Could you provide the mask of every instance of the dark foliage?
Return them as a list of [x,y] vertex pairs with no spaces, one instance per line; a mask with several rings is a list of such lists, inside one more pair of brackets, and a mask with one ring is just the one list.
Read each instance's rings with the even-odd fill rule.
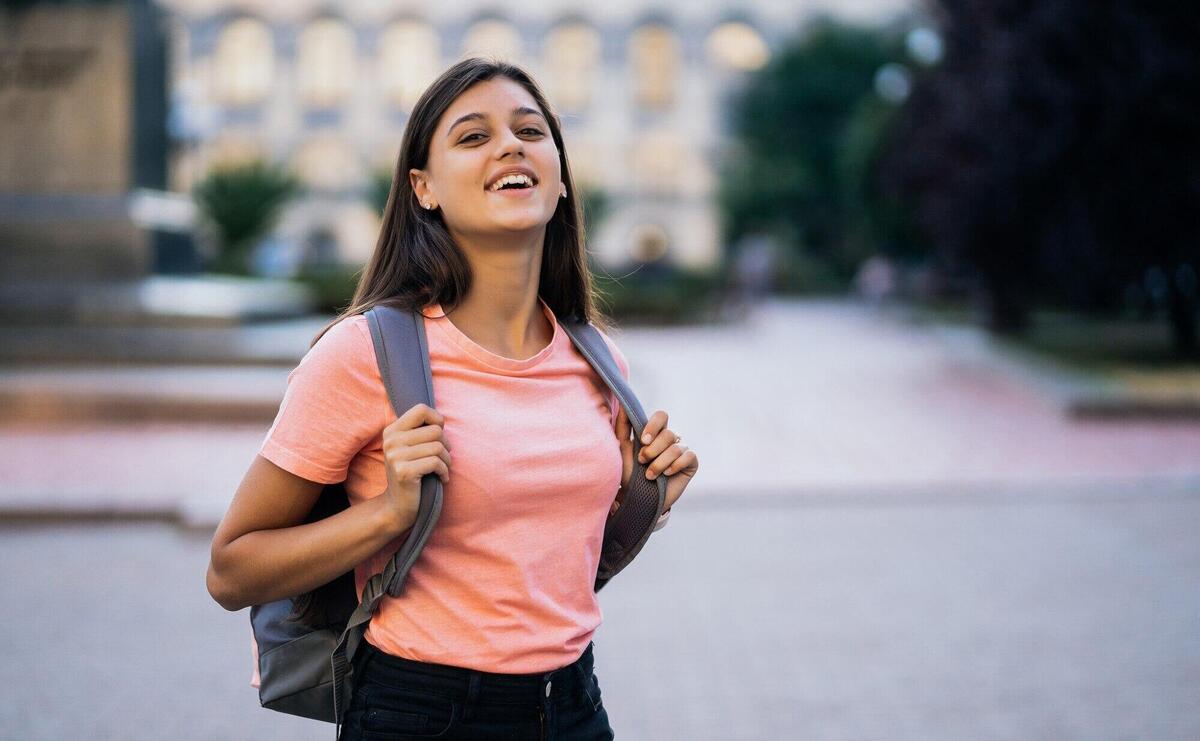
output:
[[1107,311],[1137,301],[1165,308],[1173,323],[1177,349],[1188,354],[1196,349],[1196,271],[1200,266],[1200,28],[1200,7],[1193,3],[1102,0],[945,0],[936,4],[945,43],[945,60],[920,80],[897,122],[892,146],[882,169],[887,188],[913,206],[918,224],[953,268],[974,270],[995,330],[1018,330],[1024,325],[1028,307],[1035,300],[1094,311]]

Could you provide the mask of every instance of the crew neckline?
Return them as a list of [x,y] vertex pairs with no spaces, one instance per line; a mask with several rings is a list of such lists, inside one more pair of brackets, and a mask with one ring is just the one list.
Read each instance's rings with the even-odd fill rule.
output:
[[552,325],[552,336],[548,344],[532,356],[522,359],[511,358],[497,354],[480,345],[460,330],[447,316],[439,303],[431,304],[421,311],[426,318],[435,320],[433,324],[441,329],[455,344],[481,363],[496,369],[508,371],[517,371],[526,370],[539,364],[551,354],[560,337],[559,324],[553,312],[539,295],[538,301],[545,315]]

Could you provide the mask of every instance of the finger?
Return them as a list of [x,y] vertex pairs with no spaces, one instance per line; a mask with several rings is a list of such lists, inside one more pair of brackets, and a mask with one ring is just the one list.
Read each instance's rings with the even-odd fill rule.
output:
[[428,456],[423,458],[406,462],[397,468],[394,475],[401,480],[419,480],[425,475],[434,473],[447,482],[449,474],[448,469],[443,460],[436,456]]
[[646,470],[646,478],[651,479],[656,478],[679,457],[684,453],[685,446],[679,445],[672,445],[653,460]]
[[440,440],[407,446],[401,445],[394,445],[387,453],[394,461],[412,461],[431,456],[435,457],[440,455],[444,452],[448,453]]
[[684,447],[684,452],[669,466],[663,471],[668,477],[685,470],[690,470],[694,473],[698,466],[698,459],[694,451]]
[[415,445],[421,443],[444,439],[444,428],[438,425],[427,424],[408,430],[398,428],[391,430],[385,430],[384,439],[393,443],[399,443],[403,445]]
[[428,467],[425,473],[433,473],[437,475],[442,479],[443,483],[447,482],[449,477],[449,467],[445,460],[438,456],[431,456],[422,460],[428,463]]
[[639,452],[639,462],[644,463],[653,460],[675,442],[676,434],[669,429],[663,429],[654,439],[650,444],[643,447]]
[[641,440],[643,444],[649,444],[667,424],[667,413],[662,410],[656,410],[649,419],[643,429]]
[[423,403],[418,403],[409,408],[404,414],[399,417],[397,421],[402,429],[411,429],[426,424],[444,425],[443,415],[435,409]]

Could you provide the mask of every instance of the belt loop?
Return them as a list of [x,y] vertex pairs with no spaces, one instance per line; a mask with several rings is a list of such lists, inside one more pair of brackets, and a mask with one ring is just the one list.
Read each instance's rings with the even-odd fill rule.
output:
[[481,676],[478,670],[472,670],[469,675],[467,695],[463,710],[462,718],[469,721],[473,715],[473,711],[478,700],[480,687]]

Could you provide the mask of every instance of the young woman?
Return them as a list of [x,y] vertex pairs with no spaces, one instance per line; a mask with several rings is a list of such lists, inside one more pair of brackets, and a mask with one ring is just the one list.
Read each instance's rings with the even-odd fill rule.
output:
[[[557,118],[529,74],[516,66],[471,57],[455,65],[435,81],[416,104],[407,125],[378,243],[349,308],[323,330],[290,375],[283,404],[213,539],[207,582],[212,596],[229,611],[299,594],[354,568],[358,590],[400,545],[415,519],[422,475],[434,473],[444,481],[443,512],[398,598],[385,597],[371,621],[358,655],[354,695],[344,720],[344,738],[539,739],[613,739],[593,667],[591,639],[603,616],[593,590],[604,526],[633,470],[631,426],[614,397],[556,322],[568,315],[609,327],[594,306],[580,214]],[[389,404],[363,312],[381,302],[423,312],[437,409],[418,404],[397,417]],[[698,458],[667,425],[668,414],[658,409],[647,420],[641,457],[649,478],[668,476],[667,509],[677,501],[698,469]],[[324,484],[345,480],[352,506],[316,523],[302,524]],[[626,378],[629,365],[620,350],[603,334]]]

